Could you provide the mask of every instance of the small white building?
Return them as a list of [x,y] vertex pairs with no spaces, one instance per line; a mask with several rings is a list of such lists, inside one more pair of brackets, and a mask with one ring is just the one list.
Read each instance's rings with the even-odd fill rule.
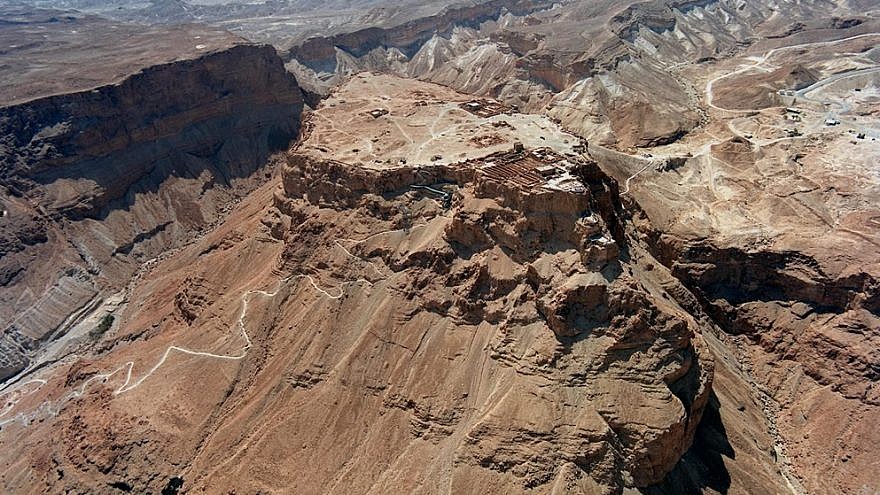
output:
[[554,165],[542,165],[538,167],[537,166],[536,171],[543,177],[551,177],[560,174],[562,171]]

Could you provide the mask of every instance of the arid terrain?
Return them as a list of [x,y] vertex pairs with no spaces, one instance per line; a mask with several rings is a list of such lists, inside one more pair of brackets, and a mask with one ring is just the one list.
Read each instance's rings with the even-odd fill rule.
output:
[[0,486],[5,493],[234,493],[879,494],[880,388],[880,5],[873,2],[585,1],[493,0],[473,3],[409,2],[394,10],[380,3],[44,1],[0,8],[0,316]]

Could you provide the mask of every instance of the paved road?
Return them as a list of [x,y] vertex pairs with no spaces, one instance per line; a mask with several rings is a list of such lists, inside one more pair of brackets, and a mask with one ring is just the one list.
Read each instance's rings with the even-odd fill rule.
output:
[[818,42],[806,43],[775,48],[770,50],[761,56],[753,57],[754,63],[741,68],[735,71],[715,77],[707,82],[705,90],[707,105],[717,110],[736,113],[747,113],[755,110],[743,110],[727,109],[714,105],[713,100],[713,86],[717,81],[750,71],[757,70],[768,72],[773,69],[765,67],[766,62],[777,53],[784,51],[802,48],[829,45],[866,37],[880,37],[880,33],[867,33],[841,39]]

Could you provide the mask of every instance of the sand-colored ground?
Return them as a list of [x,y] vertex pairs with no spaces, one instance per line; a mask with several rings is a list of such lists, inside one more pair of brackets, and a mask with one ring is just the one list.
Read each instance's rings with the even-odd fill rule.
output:
[[474,99],[445,87],[384,75],[363,73],[352,77],[351,81],[334,92],[312,115],[313,130],[305,148],[331,159],[376,169],[397,167],[403,159],[407,164],[451,163],[487,155],[494,152],[510,149],[516,141],[530,148],[551,147],[561,152],[570,152],[580,141],[544,116],[511,112],[483,118],[463,109],[461,105]]

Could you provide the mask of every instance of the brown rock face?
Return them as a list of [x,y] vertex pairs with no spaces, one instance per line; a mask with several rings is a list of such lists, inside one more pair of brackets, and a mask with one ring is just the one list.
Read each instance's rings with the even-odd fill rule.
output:
[[[841,133],[820,129],[808,138],[757,138],[728,130],[724,137],[708,139],[703,151],[672,168],[656,167],[639,176],[628,200],[645,244],[696,297],[699,304],[726,334],[727,351],[741,363],[745,380],[754,389],[770,425],[778,465],[790,484],[803,493],[859,493],[874,490],[879,479],[869,468],[875,435],[863,426],[876,421],[880,412],[877,402],[878,356],[878,273],[877,185],[872,171],[878,149],[874,141],[849,155],[846,172],[836,170],[841,150],[852,149],[854,140]],[[645,161],[594,147],[593,151],[604,168],[625,181],[645,166]],[[729,130],[744,122],[792,122],[783,108],[735,118]],[[832,470],[820,470],[819,465],[834,465]]]
[[[302,137],[271,174],[265,159],[298,131],[303,95],[272,50],[222,36],[179,28],[160,45],[187,44],[182,54],[152,55],[134,71],[129,68],[153,30],[143,29],[120,63],[112,63],[112,48],[97,53],[103,72],[71,71],[79,80],[0,90],[11,102],[0,111],[0,380],[11,377],[0,391],[0,491],[11,493],[176,493],[183,483],[188,493],[486,493],[490,494],[873,493],[880,490],[875,449],[880,440],[880,183],[877,179],[876,102],[878,21],[871,15],[845,20],[846,2],[746,2],[722,0],[574,1],[555,4],[502,0],[450,8],[431,18],[310,39],[289,51],[315,87],[365,69],[415,76],[417,80],[358,73],[310,113]],[[23,49],[0,21],[0,46]],[[76,17],[45,21],[75,35]],[[44,60],[15,66],[39,72]]]
[[[29,355],[51,334],[61,335],[67,330],[60,325],[73,313],[122,288],[140,263],[178,245],[216,221],[226,203],[266,178],[258,172],[273,151],[283,149],[298,130],[302,99],[296,80],[284,71],[281,61],[270,46],[235,45],[145,69],[94,89],[39,98],[0,109],[0,180],[3,208],[9,213],[2,218],[0,242],[0,298],[3,302],[3,338],[18,342]],[[11,352],[11,370],[20,368],[24,357],[14,357],[20,350]]]
[[[870,485],[875,478],[867,473],[843,479],[837,475],[829,479],[817,476],[809,466],[813,459],[835,457],[860,466],[867,462],[865,442],[873,442],[874,435],[864,432],[858,442],[853,438],[862,423],[877,418],[880,413],[876,383],[878,379],[880,313],[877,306],[878,278],[871,270],[848,269],[843,273],[831,272],[826,260],[813,258],[799,251],[767,251],[744,252],[738,249],[722,249],[701,243],[688,243],[673,263],[673,272],[700,297],[707,311],[727,331],[755,345],[750,358],[758,383],[764,384],[773,400],[780,434],[789,455],[808,489],[821,491],[835,487],[846,487],[844,491]],[[848,442],[831,442],[831,435],[844,435]]]
[[[114,201],[120,201],[136,182],[146,182],[152,172],[154,182],[174,173],[180,176],[199,173],[198,167],[209,168],[223,181],[248,174],[247,168],[234,163],[233,150],[222,150],[235,144],[224,141],[224,134],[252,129],[259,134],[255,146],[247,151],[258,154],[283,147],[295,135],[302,99],[295,80],[284,72],[271,48],[242,45],[197,59],[148,68],[116,85],[105,86],[92,91],[46,98],[3,109],[0,113],[4,143],[3,185],[14,195],[24,196],[46,208],[50,214],[57,213],[69,218],[96,217]],[[210,157],[233,162],[223,170],[210,162]],[[167,149],[179,150],[181,163],[172,164]],[[203,134],[201,140],[190,139],[186,132]],[[230,117],[248,106],[252,111]]]
[[[672,277],[620,228],[622,213],[616,184],[591,161],[566,152],[566,138],[554,138],[551,121],[533,116],[501,116],[521,126],[523,137],[557,147],[521,147],[423,166],[338,160],[368,139],[374,151],[393,142],[418,154],[437,139],[428,132],[400,142],[390,131],[426,120],[441,134],[468,124],[479,132],[500,132],[491,119],[458,114],[442,121],[457,103],[416,107],[422,113],[397,122],[399,106],[392,105],[385,119],[354,115],[373,125],[334,151],[322,151],[322,139],[339,130],[352,111],[331,112],[329,100],[310,122],[309,132],[291,152],[276,183],[262,187],[242,202],[227,222],[137,281],[115,327],[100,340],[100,350],[74,362],[49,365],[44,380],[14,396],[0,438],[0,481],[10,492],[41,485],[47,491],[99,491],[111,485],[137,492],[157,492],[179,476],[193,492],[268,491],[363,493],[615,493],[660,482],[689,448],[710,395],[714,365],[699,323],[666,290]],[[422,83],[408,89],[412,98],[434,100],[449,89]],[[372,108],[370,76],[352,79],[365,108]],[[397,83],[385,77],[375,91],[387,92]],[[532,124],[546,140],[527,134]],[[37,466],[16,476],[23,464]]]
[[[408,491],[413,483],[447,485],[454,491],[618,493],[626,486],[644,486],[661,481],[688,448],[709,395],[713,364],[696,322],[667,297],[656,278],[634,261],[621,261],[618,253],[631,250],[621,226],[608,227],[618,221],[617,185],[590,161],[574,165],[584,179],[572,192],[518,184],[517,180],[498,180],[489,164],[510,159],[504,154],[447,165],[374,167],[338,162],[306,140],[290,154],[282,174],[283,192],[275,195],[276,209],[290,222],[281,263],[287,272],[318,274],[328,269],[338,281],[361,279],[371,287],[359,299],[364,310],[359,316],[382,345],[365,344],[344,352],[337,344],[326,343],[347,355],[348,368],[366,370],[355,380],[372,393],[354,386],[324,414],[338,417],[352,400],[364,405],[357,412],[393,439],[378,447],[380,459],[414,449],[446,466],[442,471],[406,459],[381,468],[383,490]],[[303,397],[338,397],[333,378],[302,369]],[[370,434],[359,427],[340,425],[340,441],[319,455],[332,465],[352,438]],[[356,490],[364,477],[377,476],[366,460],[357,458],[337,489]],[[348,234],[356,225],[370,226],[371,235],[362,235],[347,253],[320,248]],[[453,197],[449,210],[415,185],[427,185]],[[316,487],[328,483],[330,474],[312,473],[297,486]],[[234,477],[219,475],[201,481],[212,487],[235,485]],[[306,330],[303,339],[320,348],[327,337]],[[314,136],[326,132],[321,118],[309,131]],[[427,325],[420,338],[412,333],[416,324]],[[381,370],[370,362],[385,362]]]

